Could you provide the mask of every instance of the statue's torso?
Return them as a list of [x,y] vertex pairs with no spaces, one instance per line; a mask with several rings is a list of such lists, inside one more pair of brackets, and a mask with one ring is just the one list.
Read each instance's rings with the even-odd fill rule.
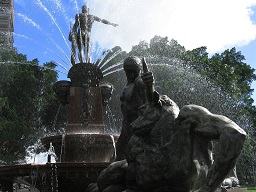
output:
[[[139,87],[136,85],[136,81],[135,83],[132,83],[125,86],[122,94],[120,98],[121,104],[121,109],[123,114],[124,120],[127,120],[129,124],[133,122],[134,120],[138,118],[138,108],[146,102],[145,95],[145,90],[143,87]],[[141,79],[140,79],[137,81],[141,81]]]
[[91,32],[92,27],[94,20],[94,16],[89,14],[81,13],[80,13],[76,15],[76,18],[80,27],[80,29],[82,33]]

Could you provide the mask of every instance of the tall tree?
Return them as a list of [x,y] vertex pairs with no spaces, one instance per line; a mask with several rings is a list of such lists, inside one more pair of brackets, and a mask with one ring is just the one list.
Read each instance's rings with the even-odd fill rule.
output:
[[10,50],[0,50],[0,59],[1,63],[0,68],[0,140],[0,159],[7,163],[12,163],[18,160],[24,159],[25,154],[25,150],[28,146],[33,144],[37,139],[41,137],[45,128],[43,124],[44,114],[45,110],[49,107],[49,101],[55,101],[54,94],[51,87],[53,83],[57,80],[57,74],[54,70],[55,65],[52,63],[48,63],[43,66],[39,66],[39,61],[35,59],[31,61],[27,61],[26,55],[18,54],[14,48]]

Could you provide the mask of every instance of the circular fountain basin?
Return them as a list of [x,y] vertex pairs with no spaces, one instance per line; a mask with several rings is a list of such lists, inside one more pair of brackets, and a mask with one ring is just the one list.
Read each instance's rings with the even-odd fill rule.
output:
[[78,192],[82,192],[86,191],[87,186],[91,183],[96,183],[99,175],[101,171],[107,167],[110,163],[49,163],[45,164],[30,164],[7,166],[0,166],[0,186],[4,187],[5,191],[13,191],[13,183],[18,182],[26,184],[36,188],[40,191],[49,191],[68,192],[73,191]]
[[106,134],[93,134],[82,133],[78,134],[67,134],[47,137],[42,139],[42,143],[47,149],[50,147],[50,143],[52,143],[56,154],[58,158],[57,161],[60,162],[86,162],[95,163],[93,162],[102,163],[106,163],[114,161],[115,157],[115,144],[117,140],[118,136],[114,136]]

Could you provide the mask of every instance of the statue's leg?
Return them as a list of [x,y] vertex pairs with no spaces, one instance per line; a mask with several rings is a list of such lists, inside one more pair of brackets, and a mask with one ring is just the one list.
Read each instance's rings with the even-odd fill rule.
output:
[[136,182],[136,170],[135,166],[136,167],[134,162],[129,162],[128,165],[126,173],[126,185],[127,189],[133,192],[135,192],[139,191],[138,186]]
[[89,33],[86,33],[85,38],[84,44],[85,48],[86,58],[86,62],[89,63],[90,62],[89,47],[90,41],[90,37]]
[[128,150],[128,143],[131,138],[133,134],[129,121],[126,119],[124,119],[122,123],[122,126],[121,133],[118,140],[116,144],[116,156],[117,154],[116,160],[119,161],[125,159],[128,152],[129,154],[130,147]]
[[78,44],[78,48],[79,52],[78,56],[80,63],[83,63],[83,57],[82,44],[80,41]]
[[76,61],[76,45],[75,47],[74,43],[72,43],[71,56],[71,64],[74,65],[75,65]]

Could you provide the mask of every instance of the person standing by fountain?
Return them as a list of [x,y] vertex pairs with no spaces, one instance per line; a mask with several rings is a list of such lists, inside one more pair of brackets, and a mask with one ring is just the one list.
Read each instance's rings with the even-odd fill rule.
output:
[[78,56],[80,63],[83,63],[84,59],[83,57],[83,53],[87,54],[86,55],[86,62],[88,63],[90,59],[89,58],[89,51],[90,35],[93,23],[96,21],[101,22],[105,24],[114,26],[115,28],[119,24],[115,24],[108,21],[104,19],[102,19],[96,16],[89,14],[89,9],[86,5],[82,5],[82,13],[76,14],[75,18],[75,22],[72,29],[71,30],[69,35],[69,39],[72,43],[71,62],[74,66],[76,59],[76,47],[78,47],[78,52],[79,50]]
[[147,99],[146,98],[146,86],[143,82],[140,75],[142,62],[140,58],[132,56],[130,56],[124,60],[123,66],[126,76],[127,80],[127,84],[125,86],[122,94],[120,98],[121,104],[121,108],[123,116],[122,128],[121,133],[116,145],[116,151],[117,155],[116,159],[117,161],[121,160],[126,159],[125,153],[127,145],[133,133],[132,132],[130,124],[136,119],[138,118],[138,113],[139,107],[145,103],[146,103]]

